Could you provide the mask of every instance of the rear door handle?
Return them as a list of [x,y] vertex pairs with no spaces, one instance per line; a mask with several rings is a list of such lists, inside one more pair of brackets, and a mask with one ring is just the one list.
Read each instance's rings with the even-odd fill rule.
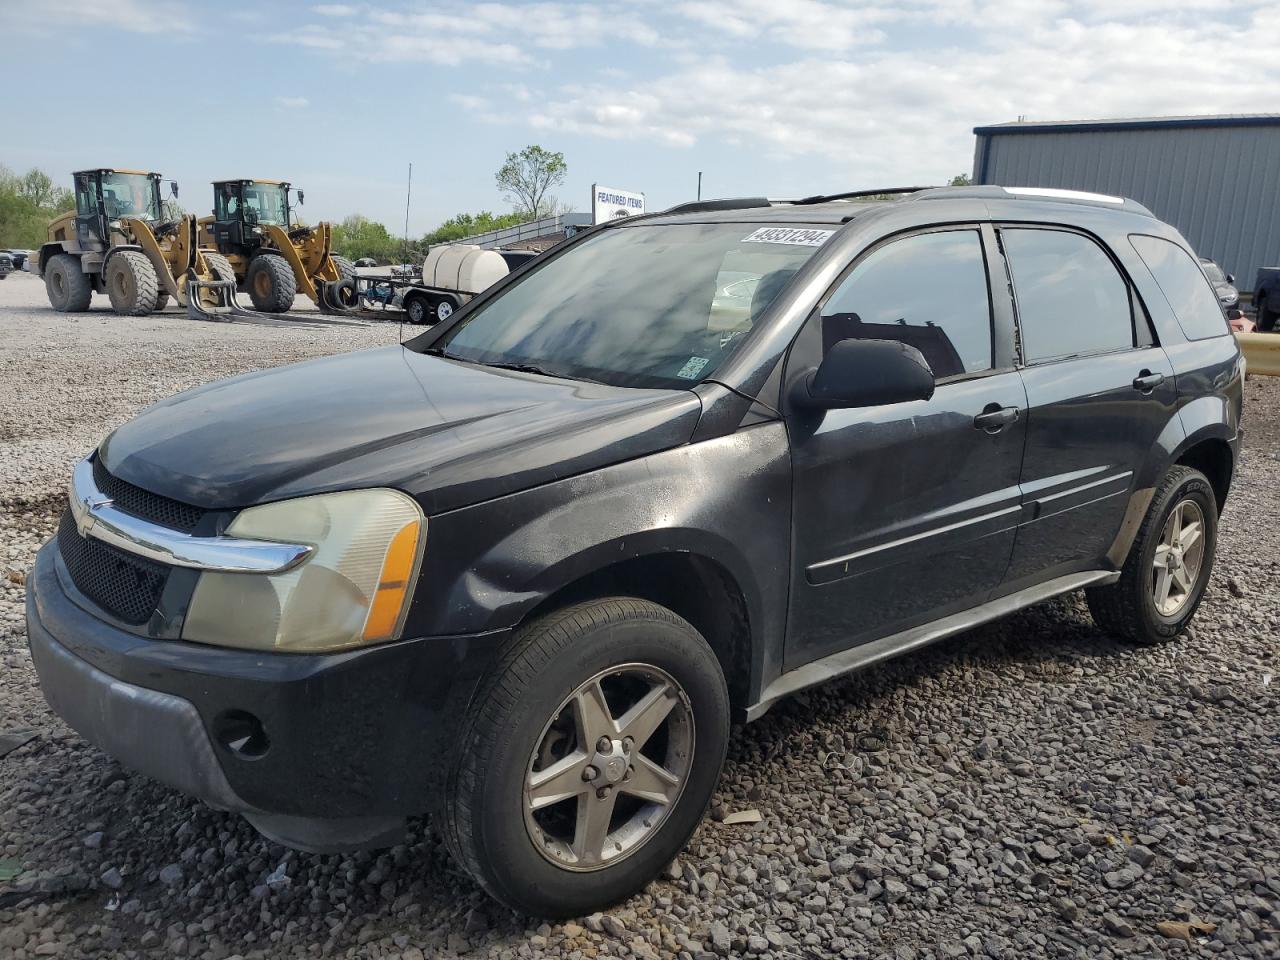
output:
[[1153,392],[1155,388],[1162,384],[1165,378],[1164,374],[1160,373],[1153,373],[1149,370],[1145,369],[1132,381],[1133,388],[1145,394],[1149,394]]
[[987,405],[982,413],[975,416],[973,422],[975,427],[993,435],[999,433],[1006,426],[1017,421],[1019,416],[1019,408],[1012,406],[1003,407],[997,404],[993,403]]

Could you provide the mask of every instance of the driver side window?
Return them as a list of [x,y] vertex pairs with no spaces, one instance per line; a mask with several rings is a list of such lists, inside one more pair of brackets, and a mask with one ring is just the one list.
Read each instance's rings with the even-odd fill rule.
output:
[[992,314],[980,233],[972,228],[919,234],[890,242],[872,251],[842,280],[821,310],[824,355],[839,340],[852,339],[898,340],[921,351],[938,380],[981,373],[993,368]]

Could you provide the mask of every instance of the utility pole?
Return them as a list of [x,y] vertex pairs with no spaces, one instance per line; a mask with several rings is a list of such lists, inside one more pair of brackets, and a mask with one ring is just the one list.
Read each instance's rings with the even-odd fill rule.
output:
[[698,173],[697,200],[701,200],[702,184],[702,173],[700,170]]
[[406,195],[406,208],[404,232],[404,248],[402,261],[403,265],[409,263],[409,219],[412,177],[412,163],[410,162],[408,166],[408,179]]

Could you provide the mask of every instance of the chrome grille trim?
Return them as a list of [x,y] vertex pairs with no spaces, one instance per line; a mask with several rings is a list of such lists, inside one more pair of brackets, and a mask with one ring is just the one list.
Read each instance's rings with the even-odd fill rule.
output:
[[100,491],[94,479],[91,459],[85,458],[74,467],[69,495],[70,509],[80,535],[94,538],[126,552],[156,562],[184,568],[222,572],[268,574],[285,572],[305,560],[314,550],[313,546],[219,536],[213,537],[196,536],[139,518],[116,508],[112,500]]

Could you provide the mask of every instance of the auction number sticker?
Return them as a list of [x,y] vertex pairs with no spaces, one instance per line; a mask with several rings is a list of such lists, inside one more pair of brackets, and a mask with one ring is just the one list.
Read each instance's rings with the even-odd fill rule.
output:
[[741,241],[744,242],[776,243],[816,247],[822,245],[836,231],[823,229],[801,228],[767,227],[758,229]]

